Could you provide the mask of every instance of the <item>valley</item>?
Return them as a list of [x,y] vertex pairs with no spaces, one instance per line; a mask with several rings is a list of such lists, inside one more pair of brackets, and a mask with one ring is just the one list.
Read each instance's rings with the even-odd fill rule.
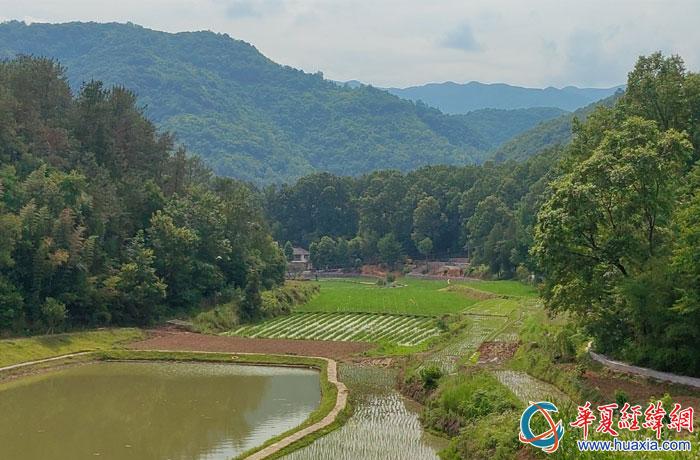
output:
[[[624,22],[612,3],[589,27],[614,18],[614,35],[562,34],[583,4],[569,5],[555,41],[543,40],[546,23],[538,17],[557,8],[519,5],[447,24],[449,5],[421,4],[420,32],[405,21],[412,8],[395,9],[390,16],[406,28],[402,33],[357,6],[332,8],[335,21],[319,21],[315,14],[330,14],[323,2],[197,2],[197,8],[217,20],[150,28],[127,22],[39,22],[28,12],[0,23],[0,459],[100,458],[157,460],[302,459],[530,460],[541,459],[700,459],[700,125],[700,74],[691,51],[686,62],[675,50],[696,32],[692,26],[678,40],[660,41],[669,54],[649,48],[664,27],[621,44],[619,36],[636,36],[637,23],[665,17],[656,3],[624,11]],[[472,71],[495,81],[522,81],[524,86],[479,83],[414,85],[401,91],[401,82],[471,80]],[[165,25],[193,6],[174,3],[151,17]],[[535,30],[492,24],[512,11]],[[308,31],[347,26],[344,47],[333,48],[335,33]],[[373,75],[384,89],[345,79]],[[264,36],[256,45],[227,34],[247,38]],[[431,32],[427,19],[443,16]],[[332,80],[317,69],[328,65]]]

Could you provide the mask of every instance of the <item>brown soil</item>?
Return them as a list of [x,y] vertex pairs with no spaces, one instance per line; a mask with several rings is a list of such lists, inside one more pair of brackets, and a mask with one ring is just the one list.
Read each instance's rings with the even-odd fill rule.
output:
[[265,339],[217,336],[179,331],[169,328],[163,328],[149,331],[149,337],[144,340],[130,344],[128,348],[144,350],[193,351],[280,354],[327,357],[337,359],[345,358],[351,355],[369,350],[373,345],[368,343],[278,339]]
[[700,411],[700,391],[678,385],[655,381],[639,377],[630,377],[605,370],[600,372],[589,371],[585,373],[586,383],[600,392],[605,402],[615,402],[615,390],[623,390],[632,402],[642,404],[647,403],[652,396],[657,398],[661,397],[666,393],[670,394],[674,401],[684,406],[693,406],[696,412]]
[[481,364],[490,363],[501,363],[513,357],[518,348],[519,344],[518,342],[483,342],[478,349],[479,357],[478,362]]

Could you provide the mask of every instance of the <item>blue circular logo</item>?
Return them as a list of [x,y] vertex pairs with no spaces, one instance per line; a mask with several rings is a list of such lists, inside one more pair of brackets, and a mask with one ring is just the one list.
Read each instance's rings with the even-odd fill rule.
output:
[[[526,408],[521,417],[520,424],[520,433],[519,438],[521,442],[530,444],[541,449],[547,453],[552,453],[556,451],[564,434],[564,428],[561,420],[555,423],[549,412],[558,412],[558,408],[551,402],[541,401],[543,402],[530,402],[530,405]],[[537,435],[533,434],[530,424],[532,417],[539,412],[548,423],[549,429],[542,433]]]

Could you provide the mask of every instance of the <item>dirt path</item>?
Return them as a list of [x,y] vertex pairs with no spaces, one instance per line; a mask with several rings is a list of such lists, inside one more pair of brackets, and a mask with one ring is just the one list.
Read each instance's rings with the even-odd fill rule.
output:
[[85,355],[93,352],[90,351],[85,351],[83,352],[79,352],[61,355],[53,357],[37,360],[25,362],[3,367],[0,367],[0,372],[11,370],[43,363],[54,361]]
[[373,345],[368,343],[278,339],[267,339],[219,336],[208,335],[163,329],[149,331],[149,338],[129,344],[128,348],[144,350],[199,351],[243,353],[281,354],[305,356],[314,356],[327,358],[340,359],[371,349]]
[[652,378],[660,381],[664,381],[696,388],[700,389],[700,378],[679,375],[631,365],[623,362],[613,360],[605,356],[589,350],[589,354],[594,360],[615,371],[639,376]]

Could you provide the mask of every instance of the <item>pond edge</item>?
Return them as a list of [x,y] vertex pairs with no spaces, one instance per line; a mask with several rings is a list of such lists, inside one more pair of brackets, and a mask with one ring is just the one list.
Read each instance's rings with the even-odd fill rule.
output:
[[55,363],[57,366],[74,358],[92,358],[98,361],[147,361],[216,362],[234,364],[313,368],[320,372],[321,399],[318,408],[301,424],[239,455],[236,459],[256,460],[278,458],[309,444],[316,439],[341,426],[347,418],[349,410],[347,386],[338,380],[337,362],[330,358],[306,356],[245,353],[195,352],[160,350],[103,350],[72,353],[43,359],[30,361],[0,368],[0,373],[38,366]]

